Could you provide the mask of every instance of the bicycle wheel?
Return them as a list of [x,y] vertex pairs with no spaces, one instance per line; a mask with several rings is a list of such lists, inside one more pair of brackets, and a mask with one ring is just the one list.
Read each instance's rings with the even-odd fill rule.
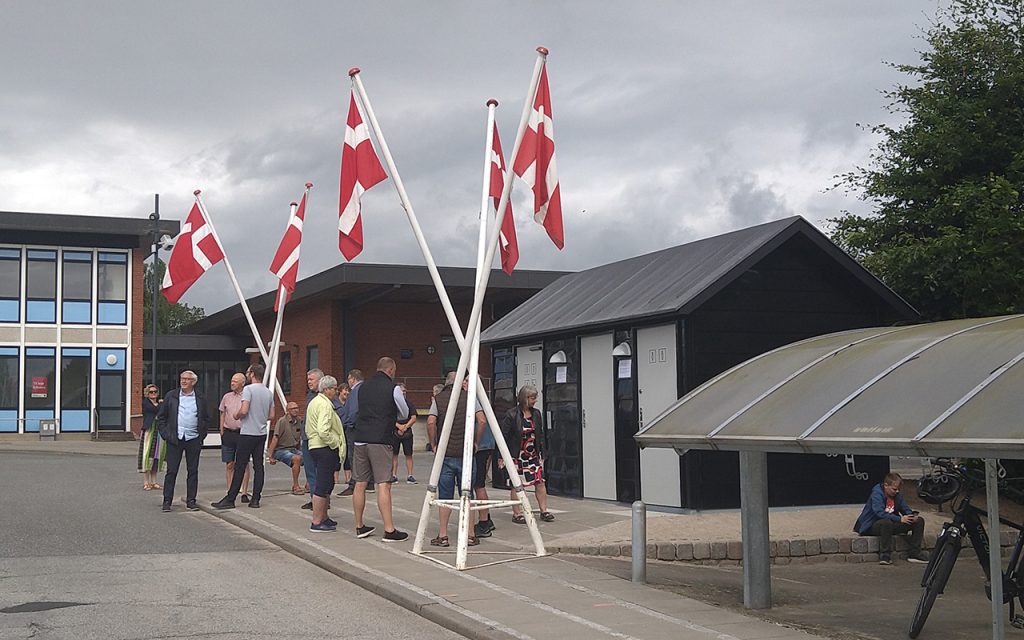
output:
[[926,576],[925,585],[908,633],[910,638],[917,638],[925,623],[937,596],[943,591],[959,553],[961,542],[958,537],[956,540],[949,540],[938,549],[933,568],[930,575]]

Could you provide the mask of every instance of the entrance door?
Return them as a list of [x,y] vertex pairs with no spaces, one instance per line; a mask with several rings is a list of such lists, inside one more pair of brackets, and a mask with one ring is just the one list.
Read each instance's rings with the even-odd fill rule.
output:
[[[639,409],[639,425],[641,429],[677,400],[676,326],[671,324],[637,330],[636,356]],[[673,450],[645,448],[641,452],[641,485],[642,499],[649,504],[677,507],[681,506],[681,492],[679,455]]]
[[[530,384],[536,387],[539,391],[543,391],[542,367],[543,355],[542,344],[519,347],[516,350],[516,381],[515,394],[525,384]],[[544,396],[540,393],[536,405],[536,409],[543,410]]]
[[117,431],[124,431],[126,427],[125,412],[126,405],[125,398],[125,388],[126,384],[125,373],[121,371],[99,371],[97,375],[97,407],[98,421],[97,426],[98,430]]
[[583,453],[583,488],[585,497],[616,500],[616,491],[613,384],[612,355],[613,344],[612,333],[583,337],[581,341],[581,380]]

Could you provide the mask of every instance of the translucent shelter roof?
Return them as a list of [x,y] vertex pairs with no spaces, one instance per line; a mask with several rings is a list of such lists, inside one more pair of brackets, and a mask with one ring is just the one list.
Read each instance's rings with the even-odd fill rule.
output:
[[683,397],[634,436],[641,447],[828,453],[853,453],[891,455],[1024,458],[1024,315],[958,320],[911,326],[861,329],[816,337],[776,349],[732,368]]

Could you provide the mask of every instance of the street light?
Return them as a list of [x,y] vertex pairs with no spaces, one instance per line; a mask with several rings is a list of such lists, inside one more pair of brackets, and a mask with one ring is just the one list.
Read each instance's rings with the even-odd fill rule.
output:
[[152,272],[153,276],[151,301],[152,331],[151,380],[152,385],[157,385],[157,345],[158,323],[158,291],[159,283],[157,282],[159,257],[158,253],[160,249],[169,250],[173,247],[173,240],[169,235],[161,234],[159,226],[160,219],[159,210],[159,194],[154,194],[154,212],[149,215],[149,219],[152,221],[151,236],[152,241],[150,254],[153,258]]

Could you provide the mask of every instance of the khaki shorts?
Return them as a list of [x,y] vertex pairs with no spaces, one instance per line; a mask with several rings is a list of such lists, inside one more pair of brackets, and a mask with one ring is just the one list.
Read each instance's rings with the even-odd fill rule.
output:
[[378,484],[387,483],[391,480],[393,455],[392,446],[388,444],[380,444],[373,443],[354,446],[353,463],[353,477],[355,482],[374,482]]

